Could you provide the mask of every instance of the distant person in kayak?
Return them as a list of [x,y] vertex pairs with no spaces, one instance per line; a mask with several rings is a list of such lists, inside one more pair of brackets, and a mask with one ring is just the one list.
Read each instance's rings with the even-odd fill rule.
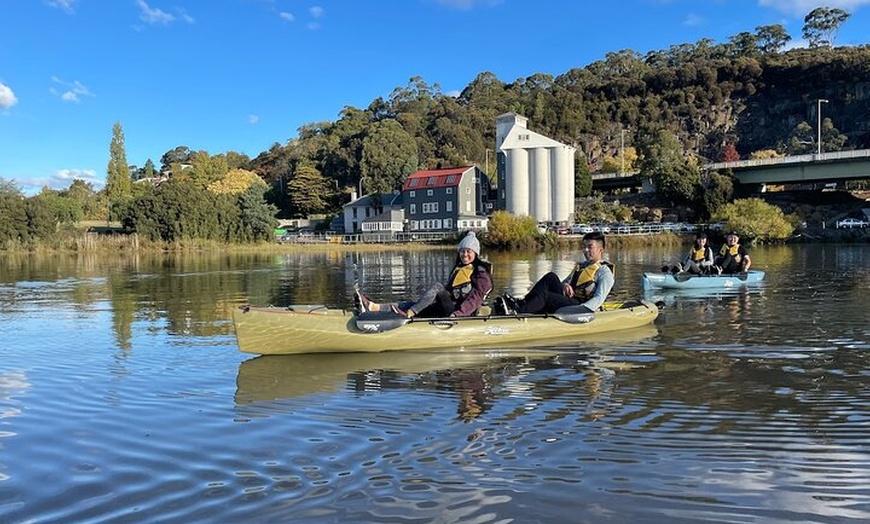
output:
[[562,281],[553,271],[546,274],[533,286],[523,299],[517,300],[509,295],[498,297],[495,306],[496,312],[502,314],[523,313],[527,314],[554,313],[560,308],[568,306],[582,306],[590,312],[596,311],[601,307],[614,285],[614,266],[603,259],[605,248],[605,236],[600,232],[591,232],[583,236],[585,261],[577,263],[571,273]]
[[447,283],[436,283],[430,286],[416,302],[401,302],[397,304],[377,304],[358,291],[355,298],[361,311],[378,311],[390,309],[401,317],[437,318],[446,317],[465,317],[472,316],[477,312],[492,289],[491,264],[480,258],[480,243],[474,232],[469,232],[458,244],[456,262]]
[[731,231],[726,237],[726,242],[720,249],[714,261],[714,265],[715,271],[719,274],[725,273],[727,274],[740,273],[748,271],[751,265],[751,260],[745,248],[739,244],[739,234],[735,231]]
[[696,236],[695,240],[689,251],[683,260],[671,269],[673,274],[684,272],[697,275],[708,274],[713,270],[714,259],[713,250],[708,244],[707,234],[703,232],[699,232]]

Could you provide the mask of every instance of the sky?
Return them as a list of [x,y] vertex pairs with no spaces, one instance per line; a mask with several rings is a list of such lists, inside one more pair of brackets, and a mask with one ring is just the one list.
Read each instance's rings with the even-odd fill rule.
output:
[[836,37],[835,45],[864,45],[870,43],[870,0],[673,0],[188,0],[0,0],[0,179],[13,182],[28,196],[44,188],[65,189],[77,178],[104,188],[113,126],[117,121],[124,129],[127,163],[142,167],[150,158],[158,169],[162,155],[180,145],[214,154],[235,151],[253,158],[276,143],[286,144],[304,124],[337,120],[343,107],[365,108],[379,96],[387,100],[394,89],[406,86],[417,76],[446,94],[458,94],[482,72],[490,72],[506,83],[540,73],[556,76],[606,58],[607,53],[630,49],[642,54],[708,38],[720,44],[743,31],[754,33],[757,26],[781,24],[793,38],[790,46],[801,47],[804,18],[815,6],[839,7],[851,14]]

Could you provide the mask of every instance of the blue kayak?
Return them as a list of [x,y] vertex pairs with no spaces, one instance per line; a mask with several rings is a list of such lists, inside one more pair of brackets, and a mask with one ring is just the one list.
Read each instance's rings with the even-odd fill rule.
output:
[[642,284],[644,289],[729,289],[762,282],[765,275],[765,271],[753,270],[747,272],[731,274],[711,275],[696,275],[687,273],[645,272],[642,277]]

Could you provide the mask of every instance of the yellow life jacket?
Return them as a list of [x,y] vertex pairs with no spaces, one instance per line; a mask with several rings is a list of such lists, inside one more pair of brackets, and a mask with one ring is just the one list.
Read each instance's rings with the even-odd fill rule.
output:
[[690,260],[697,263],[702,262],[705,258],[706,248],[706,247],[694,248],[690,249]]
[[451,293],[454,299],[458,300],[466,296],[471,292],[472,288],[471,278],[475,268],[473,264],[455,267],[449,279],[448,289]]
[[736,244],[730,247],[725,243],[720,250],[719,254],[724,257],[728,255],[732,256],[737,263],[740,263],[742,258],[739,254],[740,245]]
[[602,265],[608,266],[615,275],[615,269],[612,263],[603,261],[584,265],[580,263],[576,264],[569,280],[570,284],[574,290],[574,296],[585,300],[590,298],[594,295],[595,289],[595,276]]

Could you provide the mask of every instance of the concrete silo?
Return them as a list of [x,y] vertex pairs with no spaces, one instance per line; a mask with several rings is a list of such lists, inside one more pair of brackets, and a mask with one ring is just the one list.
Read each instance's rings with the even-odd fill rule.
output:
[[501,158],[498,164],[498,208],[515,214],[532,216],[538,223],[567,224],[573,221],[575,186],[574,161],[574,148],[528,130],[526,118],[514,113],[507,113],[498,117],[496,123],[496,150]]

